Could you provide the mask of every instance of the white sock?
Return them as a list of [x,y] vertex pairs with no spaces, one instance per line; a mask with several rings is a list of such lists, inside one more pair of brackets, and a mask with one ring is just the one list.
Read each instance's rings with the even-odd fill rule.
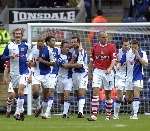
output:
[[133,112],[134,116],[138,116],[137,115],[139,109],[139,106],[140,102],[138,101],[133,101]]
[[81,112],[83,115],[83,110],[85,103],[85,98],[81,98],[83,99],[79,99],[78,112]]
[[70,104],[68,101],[65,101],[64,104],[64,109],[63,114],[68,114],[68,112]]
[[118,117],[120,109],[121,103],[115,102],[114,103],[114,116]]
[[54,100],[50,98],[47,103],[47,107],[46,110],[45,115],[48,116],[50,115],[50,111],[52,107],[53,101]]
[[46,110],[48,103],[44,101],[42,101],[42,103],[40,107],[38,108],[39,110],[42,106],[42,113],[44,114]]
[[17,102],[16,113],[18,113],[19,114],[24,112],[24,106],[23,108],[24,102],[24,96],[20,96],[22,97],[18,97]]

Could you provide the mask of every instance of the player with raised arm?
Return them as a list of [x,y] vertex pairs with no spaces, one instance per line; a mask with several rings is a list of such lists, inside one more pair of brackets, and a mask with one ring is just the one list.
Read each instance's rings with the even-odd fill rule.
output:
[[132,104],[133,115],[129,117],[131,118],[129,119],[138,119],[137,114],[139,109],[140,101],[140,92],[143,87],[143,77],[144,73],[143,70],[143,66],[149,65],[148,64],[148,60],[146,52],[141,49],[140,46],[140,42],[137,40],[132,40],[131,45],[131,49],[132,47],[133,52],[135,55],[135,60],[133,74],[133,98],[134,96]]
[[115,102],[114,103],[114,114],[113,119],[119,119],[119,115],[120,107],[122,102],[123,96],[123,91],[126,91],[126,96],[128,103],[131,103],[132,99],[132,87],[133,71],[134,61],[135,55],[133,53],[131,48],[130,47],[130,43],[128,39],[129,38],[123,38],[122,44],[122,48],[120,48],[117,55],[118,61],[116,64],[116,68],[115,81],[115,85],[117,92],[117,97]]
[[10,62],[10,74],[12,86],[14,88],[18,88],[18,94],[17,105],[15,115],[15,119],[18,120],[24,120],[24,106],[23,108],[24,102],[24,89],[26,86],[28,82],[29,74],[27,59],[28,49],[30,49],[30,47],[27,43],[22,41],[23,33],[24,31],[20,28],[16,28],[13,33],[14,41],[10,42],[6,47],[3,53],[3,57],[1,57],[5,60],[9,60]]
[[87,58],[87,54],[85,50],[83,49],[82,44],[80,41],[79,37],[72,37],[71,42],[73,45],[73,49],[72,58],[74,62],[73,75],[72,77],[73,81],[73,86],[74,90],[78,91],[78,118],[84,118],[83,111],[83,110],[85,103],[85,94],[87,89],[88,79],[88,69]]
[[93,79],[92,83],[93,91],[93,95],[91,104],[91,108],[92,114],[90,118],[88,118],[89,121],[93,121],[97,120],[97,116],[99,107],[99,89],[100,87],[104,87],[105,91],[106,101],[106,120],[109,120],[111,117],[112,106],[112,102],[113,102],[111,98],[111,92],[113,85],[114,76],[113,72],[113,68],[116,62],[116,46],[112,43],[108,41],[108,34],[105,32],[100,32],[100,39],[99,43],[93,45],[91,52],[91,56],[90,60],[92,61],[94,71],[93,72]]

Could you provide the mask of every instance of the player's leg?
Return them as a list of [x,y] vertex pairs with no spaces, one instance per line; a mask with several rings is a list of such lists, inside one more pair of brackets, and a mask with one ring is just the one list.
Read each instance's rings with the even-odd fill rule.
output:
[[80,74],[80,76],[78,80],[79,85],[78,89],[79,87],[78,92],[78,101],[79,99],[78,108],[78,118],[84,118],[83,111],[83,110],[85,103],[85,95],[87,88],[88,81],[88,77],[87,73],[82,73],[84,74]]
[[40,97],[40,84],[33,84],[32,87],[32,99],[33,97],[32,101],[33,105],[35,107],[35,111],[34,114],[35,112],[35,117],[38,117],[40,115],[41,111]]
[[60,106],[61,113],[62,111],[63,113],[64,103],[64,92],[63,81],[62,83],[63,79],[60,77],[57,78],[56,91],[58,95],[58,98]]
[[89,121],[93,121],[97,120],[97,116],[99,111],[99,88],[102,87],[102,81],[101,74],[103,74],[103,72],[102,72],[98,69],[94,69],[93,76],[92,85],[93,91],[91,105],[91,114],[92,114],[90,118],[88,118]]
[[18,94],[18,85],[20,77],[19,75],[10,75],[10,79],[11,77],[10,82],[8,87],[8,91],[9,95],[7,99],[6,104],[7,106],[6,117],[10,117],[11,110],[12,106],[16,101],[15,102],[16,99],[15,98]]
[[34,113],[35,117],[37,117],[41,114],[41,110],[40,97],[40,86],[41,84],[40,79],[43,79],[39,77],[42,77],[39,75],[36,76],[32,76],[32,96],[33,100],[32,98],[32,103],[34,103],[35,108],[36,108]]
[[11,81],[8,86],[8,97],[6,103],[7,107],[6,105],[6,117],[9,118],[12,110],[12,106],[14,103],[15,97],[15,93],[12,86],[12,85]]
[[16,108],[15,116],[16,120],[22,120],[23,122],[24,118],[24,89],[27,85],[28,83],[28,79],[29,75],[25,75],[25,74],[21,76],[19,81],[18,90],[18,96]]
[[125,81],[121,79],[116,77],[115,82],[115,87],[117,90],[117,97],[114,103],[114,114],[113,119],[119,119],[119,114],[122,101],[123,94],[123,90],[125,86]]
[[70,95],[70,91],[68,90],[64,90],[64,105],[63,114],[62,118],[69,118],[68,113],[70,105],[70,100],[69,99]]
[[16,108],[15,116],[16,120],[24,120],[24,115],[23,117],[24,110],[24,106],[23,108],[24,102],[24,89],[25,85],[23,84],[19,84],[18,91],[18,96]]
[[114,114],[113,119],[119,119],[119,114],[122,100],[123,95],[122,90],[117,90],[117,97],[114,103]]
[[84,109],[85,101],[85,95],[86,89],[84,88],[79,88],[78,93],[78,101],[79,99],[78,106],[78,118],[84,118],[83,107]]
[[112,113],[112,107],[113,101],[111,97],[111,93],[114,83],[114,77],[113,72],[110,74],[105,74],[105,76],[103,78],[103,85],[105,92],[105,98],[106,96],[105,100],[106,106],[105,107],[106,119],[104,120],[110,120],[110,119],[112,115],[111,111]]
[[133,85],[134,85],[133,89],[134,87],[134,96],[132,105],[133,109],[133,116],[129,118],[134,119],[138,119],[137,115],[138,113],[140,102],[140,93],[141,89],[143,86],[143,81],[141,80],[137,80],[139,81],[135,81]]
[[43,90],[43,94],[42,107],[43,112],[44,110],[45,107],[45,113],[44,111],[42,117],[44,119],[45,119],[49,118],[50,114],[50,111],[52,107],[53,101],[53,93],[52,89],[48,88],[44,88]]
[[69,118],[68,113],[70,105],[70,93],[72,89],[73,84],[72,83],[72,78],[68,78],[70,79],[66,78],[64,79],[63,79],[62,83],[62,87],[64,87],[64,103],[63,116],[61,117],[65,118]]
[[45,112],[43,116],[41,117],[44,119],[45,119],[49,118],[50,112],[52,107],[54,95],[54,91],[56,84],[57,79],[56,78],[56,74],[54,77],[51,73],[50,77],[49,74],[45,75],[44,80],[42,84],[44,87],[45,92],[44,90],[45,94],[44,92],[44,97],[45,101],[44,99],[45,103],[47,100],[47,107]]

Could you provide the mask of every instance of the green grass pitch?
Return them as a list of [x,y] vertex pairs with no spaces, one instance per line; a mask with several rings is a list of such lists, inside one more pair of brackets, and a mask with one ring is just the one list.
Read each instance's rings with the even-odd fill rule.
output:
[[40,118],[35,118],[32,116],[26,116],[25,120],[23,121],[16,121],[13,117],[9,118],[5,118],[5,116],[4,115],[0,115],[0,131],[100,131],[98,130],[103,131],[149,131],[150,129],[150,116],[140,115],[139,118],[141,119],[137,120],[130,120],[128,115],[122,115],[119,120],[112,120],[106,121],[104,118],[104,116],[98,116],[98,117],[97,121],[87,121],[87,119],[86,118],[82,119],[76,118],[76,116],[74,115],[69,118],[64,119],[59,116],[52,116],[52,118],[44,120],[39,117]]

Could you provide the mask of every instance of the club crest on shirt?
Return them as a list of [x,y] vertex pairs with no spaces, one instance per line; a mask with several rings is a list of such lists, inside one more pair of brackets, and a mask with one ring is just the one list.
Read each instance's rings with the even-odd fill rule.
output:
[[19,50],[23,51],[26,49],[22,48]]

